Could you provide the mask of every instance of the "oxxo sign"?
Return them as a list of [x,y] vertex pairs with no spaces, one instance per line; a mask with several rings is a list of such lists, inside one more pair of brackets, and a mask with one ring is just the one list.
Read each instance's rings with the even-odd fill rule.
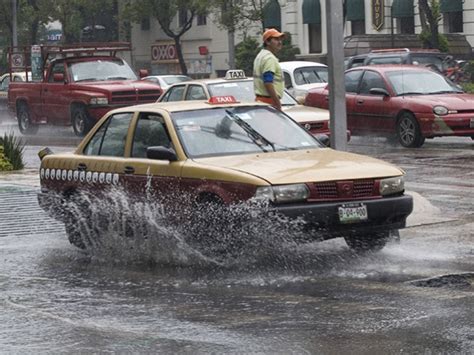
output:
[[174,43],[165,43],[161,44],[156,44],[151,46],[151,54],[153,62],[168,63],[173,63],[178,61],[176,47]]

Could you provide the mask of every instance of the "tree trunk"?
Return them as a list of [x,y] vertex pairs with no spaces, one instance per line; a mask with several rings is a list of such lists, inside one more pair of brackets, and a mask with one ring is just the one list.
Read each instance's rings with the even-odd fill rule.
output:
[[428,44],[430,48],[439,48],[439,42],[438,19],[434,15],[432,10],[428,3],[428,0],[419,0],[420,14],[420,18],[422,21],[422,28],[423,26],[423,18],[427,22],[429,29],[430,35],[430,39]]
[[180,36],[174,36],[173,38],[175,43],[177,54],[181,70],[181,74],[186,75],[188,74],[187,69],[186,63],[185,63],[180,42]]

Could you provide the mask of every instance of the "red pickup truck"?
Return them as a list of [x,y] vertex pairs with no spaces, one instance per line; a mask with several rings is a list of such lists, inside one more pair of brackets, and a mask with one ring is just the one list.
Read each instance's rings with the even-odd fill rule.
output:
[[[126,43],[91,44],[85,44],[57,47],[41,46],[41,67],[39,73],[40,81],[12,82],[8,90],[8,104],[10,109],[16,113],[20,131],[24,134],[35,134],[40,124],[65,125],[72,125],[77,136],[84,136],[102,116],[112,109],[142,103],[148,103],[155,102],[162,93],[162,89],[155,84],[139,80],[127,63],[115,54],[119,51],[128,51],[132,48]],[[10,73],[21,70],[26,71],[32,70],[29,49],[19,50],[14,48],[9,51],[10,63]],[[147,76],[146,71],[140,70],[140,76]]]

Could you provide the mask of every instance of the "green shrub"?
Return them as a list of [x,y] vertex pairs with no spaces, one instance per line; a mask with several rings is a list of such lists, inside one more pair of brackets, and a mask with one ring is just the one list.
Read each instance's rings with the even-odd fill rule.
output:
[[12,165],[7,158],[4,153],[4,149],[3,145],[0,145],[0,171],[9,171],[13,170],[13,166]]
[[252,76],[253,72],[253,64],[254,60],[258,53],[260,49],[258,42],[254,38],[250,37],[245,37],[244,40],[235,46],[235,51],[236,67],[239,69],[244,70],[247,76]]
[[4,155],[6,159],[10,162],[14,170],[20,170],[24,168],[23,158],[24,150],[25,146],[23,140],[15,136],[12,132],[9,133],[5,133],[3,137],[4,138],[0,137],[0,143],[3,147]]
[[465,83],[461,85],[463,86],[462,87],[465,92],[469,93],[474,94],[474,83]]

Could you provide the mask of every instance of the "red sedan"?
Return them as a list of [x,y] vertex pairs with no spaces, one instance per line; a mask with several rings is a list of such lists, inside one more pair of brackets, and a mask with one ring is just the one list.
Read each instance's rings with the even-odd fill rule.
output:
[[[441,75],[425,68],[408,65],[384,65],[359,67],[346,71],[345,78],[347,113],[348,128],[355,134],[381,134],[391,137],[395,135],[402,146],[407,147],[421,147],[426,138],[445,136],[467,136],[474,139],[474,95],[464,93],[461,89]],[[305,105],[317,107],[328,109],[329,105],[328,96],[328,87],[310,90],[306,98]]]

